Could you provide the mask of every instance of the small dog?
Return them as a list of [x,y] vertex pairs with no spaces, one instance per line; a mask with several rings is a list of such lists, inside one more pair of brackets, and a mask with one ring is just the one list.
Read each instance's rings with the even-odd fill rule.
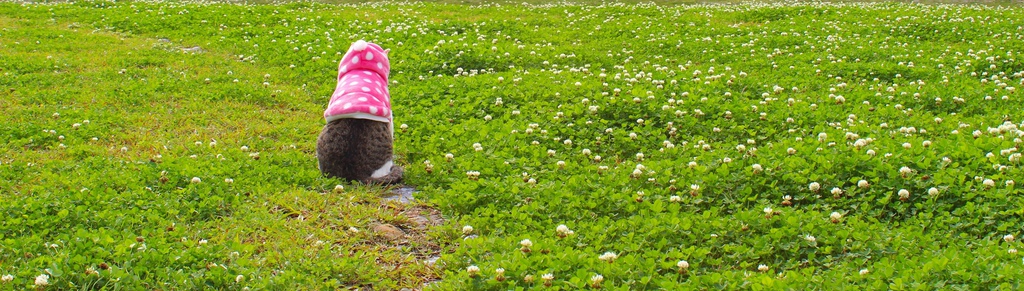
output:
[[388,51],[382,49],[379,45],[360,40],[352,44],[340,63],[337,87],[324,114],[327,123],[317,139],[316,154],[320,171],[325,175],[358,181],[367,184],[393,184],[401,182],[403,169],[393,163],[393,119],[388,88],[388,78],[390,70]]

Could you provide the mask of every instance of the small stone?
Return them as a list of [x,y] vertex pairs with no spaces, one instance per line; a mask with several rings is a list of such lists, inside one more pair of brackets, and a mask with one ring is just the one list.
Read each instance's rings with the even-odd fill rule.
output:
[[405,237],[405,232],[395,226],[388,224],[377,224],[372,226],[372,230],[376,233],[391,241],[400,240]]
[[409,221],[416,225],[416,226],[421,227],[429,226],[430,222],[429,218],[426,217],[421,215],[412,215],[409,217]]

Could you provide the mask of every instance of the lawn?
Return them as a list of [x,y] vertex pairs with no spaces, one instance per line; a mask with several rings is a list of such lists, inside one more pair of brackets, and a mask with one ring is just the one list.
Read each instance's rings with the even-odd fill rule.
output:
[[[693,4],[460,4],[389,2],[358,4],[281,3],[257,4],[85,1],[42,4],[0,2],[0,211],[0,290],[47,289],[222,290],[436,290],[941,289],[1019,289],[1024,262],[1019,236],[1024,235],[1024,172],[1020,149],[1024,142],[1024,6],[875,3]],[[316,168],[315,143],[343,53],[359,38],[390,48],[396,163],[406,168],[404,185],[360,185],[322,176]],[[390,198],[414,187],[412,202]]]

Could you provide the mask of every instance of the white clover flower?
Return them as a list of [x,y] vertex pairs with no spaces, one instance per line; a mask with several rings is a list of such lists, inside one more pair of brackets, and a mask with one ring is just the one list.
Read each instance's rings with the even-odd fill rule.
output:
[[927,140],[926,140],[922,142],[922,146],[925,147],[930,147],[932,143],[931,141]]
[[694,161],[692,161],[687,164],[687,166],[690,168],[694,168],[698,166],[698,164]]
[[1005,181],[1006,188],[1007,187],[1013,187],[1015,184],[1014,180],[1009,180]]
[[237,275],[235,279],[235,282],[238,283],[242,282],[244,279],[245,278],[244,275]]
[[452,153],[447,153],[445,156],[445,158],[449,161],[453,160],[454,156]]
[[901,176],[906,177],[912,173],[914,171],[910,168],[905,166],[899,169],[899,172]]
[[565,226],[565,224],[558,224],[558,225],[555,229],[555,233],[559,235],[557,236],[563,238],[576,233],[571,231],[573,230],[569,230],[569,226]]
[[805,235],[804,239],[809,242],[813,243],[816,242],[816,238],[814,236],[810,235]]
[[989,179],[984,179],[983,184],[986,188],[990,188],[995,186],[995,182],[993,180]]
[[842,216],[843,215],[838,212],[833,212],[830,214],[830,218],[833,223],[837,223],[842,217]]
[[762,166],[759,164],[754,164],[750,167],[752,167],[752,172],[756,174],[762,172],[763,170]]
[[462,229],[462,231],[464,235],[468,235],[472,233],[474,230],[474,228],[473,227],[469,225],[465,225]]
[[528,248],[533,246],[533,244],[531,240],[527,239],[524,239],[520,241],[520,245],[525,248]]
[[606,261],[609,263],[615,262],[614,261],[616,258],[617,260],[618,255],[613,252],[605,252],[605,253],[599,256],[599,260]]
[[837,187],[835,187],[831,189],[830,192],[833,196],[838,196],[842,194],[843,192],[843,190]]
[[467,273],[468,273],[470,277],[476,277],[479,273],[480,271],[479,267],[478,267],[474,265],[471,265],[467,267]]
[[787,154],[792,155],[796,154],[796,150],[793,148],[787,148]]
[[677,262],[676,266],[679,268],[684,270],[689,268],[690,267],[689,263],[685,260],[681,260]]
[[7,274],[0,277],[0,281],[6,282],[10,282],[13,281],[14,277],[14,276],[10,274]]
[[225,183],[230,184],[232,184],[234,182],[233,179],[229,178],[225,178]]
[[867,153],[867,155],[871,156],[875,156],[876,154],[876,153],[873,149],[869,149],[866,153]]
[[675,195],[671,195],[669,199],[670,202],[680,202],[682,201],[680,196]]
[[1016,255],[1018,251],[1014,248],[1011,248],[1007,250],[1008,254],[1015,255]]
[[1003,236],[1003,240],[1007,242],[1013,242],[1015,240],[1015,236],[1011,234],[1008,234]]
[[638,177],[642,175],[642,170],[638,169],[634,169],[631,174],[632,177]]
[[547,150],[547,155],[550,156],[554,156],[556,153],[556,151],[552,149],[548,149],[550,150]]
[[860,275],[863,276],[869,274],[870,271],[867,269],[861,269],[859,272]]
[[762,272],[766,272],[769,271],[769,267],[768,266],[763,264],[759,264],[757,269]]
[[853,144],[855,148],[859,149],[867,145],[867,140],[863,139],[857,139]]
[[46,274],[42,274],[34,278],[34,285],[37,287],[44,287],[49,285],[49,276]]
[[582,154],[587,156],[591,155],[591,150],[586,148],[582,150]]
[[554,275],[552,273],[542,274],[541,278],[546,281],[550,281],[554,279]]
[[900,189],[898,192],[899,199],[902,200],[906,200],[909,198],[910,194],[910,193],[908,190],[904,189]]
[[816,192],[820,190],[820,184],[816,182],[811,182],[808,187],[809,187],[809,190]]
[[503,281],[506,279],[504,275],[505,271],[506,270],[502,268],[498,268],[496,269],[495,270],[495,280],[501,282],[499,281]]
[[865,189],[869,187],[870,185],[868,181],[864,180],[859,180],[857,184],[857,185],[859,188],[863,188]]
[[197,184],[201,183],[201,179],[198,177],[194,177],[191,179],[191,183],[196,184]]
[[604,281],[604,277],[603,276],[599,274],[594,274],[590,279],[592,287],[597,288],[599,288],[601,283]]

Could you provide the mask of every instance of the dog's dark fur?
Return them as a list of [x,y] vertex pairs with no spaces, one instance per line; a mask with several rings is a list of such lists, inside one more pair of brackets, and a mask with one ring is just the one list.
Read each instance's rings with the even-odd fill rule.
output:
[[346,118],[332,121],[324,127],[317,140],[316,154],[321,172],[327,175],[361,182],[367,184],[395,184],[401,182],[403,170],[399,165],[393,165],[388,174],[378,178],[374,178],[370,175],[393,159],[393,138],[390,125],[387,123],[363,119]]

